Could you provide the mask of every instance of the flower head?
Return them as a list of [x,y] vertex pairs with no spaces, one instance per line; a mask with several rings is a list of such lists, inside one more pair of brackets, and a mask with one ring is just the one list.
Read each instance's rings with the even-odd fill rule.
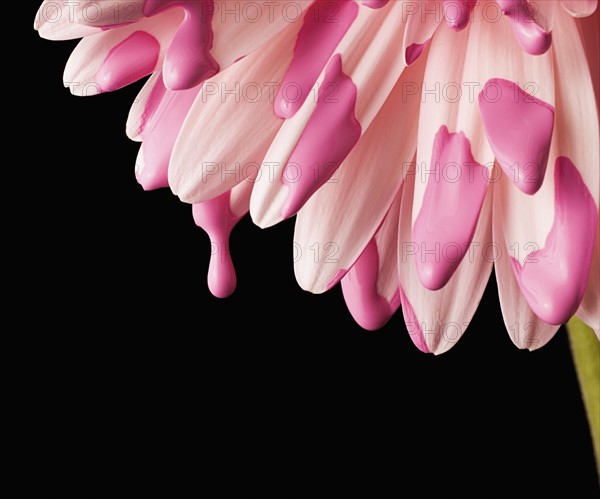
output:
[[44,1],[35,22],[42,36],[52,39],[83,38],[66,65],[65,83],[77,96],[112,91],[148,76],[128,118],[127,135],[141,143],[135,174],[145,190],[168,187],[183,201],[192,205],[194,219],[210,236],[213,247],[208,281],[214,295],[224,297],[232,293],[237,283],[228,245],[232,228],[249,211],[254,222],[264,229],[296,215],[294,271],[300,287],[319,294],[340,283],[351,315],[366,329],[380,329],[401,306],[409,334],[419,349],[437,354],[448,350],[464,332],[481,298],[493,268],[496,273],[502,312],[512,340],[521,348],[541,348],[572,315],[579,314],[600,336],[598,210],[599,195],[598,50],[596,1],[460,0],[333,0],[290,2],[237,2],[225,0],[137,0],[68,2]]

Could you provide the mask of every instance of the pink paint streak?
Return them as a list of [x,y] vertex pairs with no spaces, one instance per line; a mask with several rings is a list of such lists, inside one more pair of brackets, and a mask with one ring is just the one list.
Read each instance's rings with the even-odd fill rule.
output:
[[591,267],[597,225],[598,209],[576,166],[567,157],[558,157],[555,166],[555,213],[553,225],[547,237],[544,248],[530,254],[522,265],[511,257],[512,267],[521,290],[531,308],[538,317],[550,324],[562,324],[575,314],[583,298]]
[[354,114],[357,92],[355,84],[343,71],[341,56],[336,54],[327,67],[324,80],[318,95],[318,103],[285,167],[281,180],[289,189],[287,199],[281,212],[284,219],[288,218],[295,214],[313,194],[331,177],[361,137],[361,127]]
[[378,9],[383,7],[390,1],[388,0],[362,0],[362,4],[366,6],[367,7],[374,9]]
[[174,7],[180,7],[184,9],[185,15],[167,51],[163,67],[163,76],[166,87],[172,90],[182,90],[194,87],[216,74],[219,70],[219,65],[210,53],[213,43],[212,17],[215,9],[213,0],[199,0],[195,1],[175,0],[146,0],[143,10],[145,16],[152,16],[166,9]]
[[503,12],[510,20],[513,33],[518,42],[523,49],[530,54],[535,55],[540,55],[546,52],[550,48],[552,41],[552,34],[544,30],[540,25],[536,23],[534,7],[530,6],[527,0],[495,0]]
[[399,305],[399,301],[397,297],[389,301],[384,297],[378,294],[377,285],[379,270],[379,256],[376,242],[373,237],[355,263],[341,281],[343,295],[348,308],[355,321],[363,328],[371,331],[379,329],[386,324],[396,311]]
[[230,207],[230,190],[214,199],[193,205],[193,216],[196,224],[208,233],[211,243],[211,256],[207,279],[209,288],[212,294],[219,298],[226,298],[234,292],[237,282],[235,270],[231,257],[229,247],[229,240],[232,229],[241,218],[232,213]]
[[402,288],[400,286],[399,293],[403,315],[409,335],[415,346],[423,353],[431,353],[428,347],[423,334],[421,326],[412,306]]
[[554,201],[555,205],[554,220],[543,248],[530,254],[523,265],[511,257],[512,267],[522,292],[531,308],[539,318],[550,324],[563,324],[569,320],[578,309],[584,294],[592,263],[598,215],[598,208],[575,165],[567,157],[558,157],[554,171]]
[[136,172],[137,180],[145,190],[150,190],[168,187],[168,166],[173,148],[184,121],[200,90],[201,84],[189,90],[175,91],[167,90],[160,77],[156,82],[146,103],[139,132],[142,139],[142,153],[143,163]]
[[416,61],[421,55],[429,42],[428,40],[421,44],[414,43],[407,47],[405,56],[406,64],[410,65]]
[[544,180],[549,154],[554,124],[554,107],[549,104],[526,93],[515,83],[507,80],[495,78],[488,81],[479,95],[479,104],[480,112],[486,134],[497,161],[504,171],[515,183],[520,190],[527,194],[533,194],[538,191]]
[[321,4],[317,1],[308,9],[304,17],[303,25],[298,35],[293,57],[284,77],[274,103],[274,113],[281,118],[291,118],[300,108],[308,96],[319,75],[341,40],[356,18],[358,11],[358,6],[354,1],[340,0],[335,3],[337,10],[330,16],[323,13]]
[[455,31],[460,31],[466,28],[470,21],[472,12],[477,3],[477,0],[444,0],[443,7],[443,15],[445,20],[449,27]]
[[453,275],[470,246],[477,224],[482,205],[486,195],[488,185],[485,168],[474,160],[472,155],[470,143],[463,133],[449,133],[446,127],[442,125],[435,138],[428,181],[420,211],[414,223],[412,234],[414,241],[420,250],[415,260],[419,278],[424,286],[432,291],[442,288]]
[[126,86],[152,73],[156,66],[160,51],[160,44],[153,36],[143,31],[136,31],[112,49],[105,59],[101,67],[94,77],[103,92],[113,91]]

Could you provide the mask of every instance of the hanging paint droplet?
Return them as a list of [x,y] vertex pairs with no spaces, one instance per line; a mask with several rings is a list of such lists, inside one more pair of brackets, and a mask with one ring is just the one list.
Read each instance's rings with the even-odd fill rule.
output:
[[208,233],[211,243],[211,255],[207,279],[209,289],[213,295],[219,298],[226,298],[234,292],[237,282],[236,274],[229,248],[229,240],[232,229],[241,218],[233,214],[230,207],[230,190],[214,199],[193,205],[193,216],[196,224]]

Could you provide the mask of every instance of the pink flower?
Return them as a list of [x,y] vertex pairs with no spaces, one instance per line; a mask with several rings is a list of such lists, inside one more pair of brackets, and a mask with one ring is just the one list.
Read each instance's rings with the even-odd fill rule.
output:
[[200,0],[115,0],[107,1],[44,1],[35,23],[42,36],[52,39],[83,38],[66,65],[65,84],[78,96],[110,91],[150,76],[132,108],[127,125],[127,136],[142,143],[135,172],[144,189],[168,187],[183,201],[192,205],[195,222],[209,233],[213,247],[208,285],[215,296],[229,296],[237,284],[228,244],[232,227],[249,211],[254,223],[265,228],[297,215],[294,242],[295,275],[302,289],[321,294],[340,282],[349,311],[364,329],[380,329],[400,307],[414,344],[424,352],[444,353],[461,337],[479,304],[491,272],[495,270],[505,324],[515,345],[531,349],[542,347],[571,316],[577,314],[600,335],[600,254],[598,238],[599,166],[597,1],[458,0],[247,2]]

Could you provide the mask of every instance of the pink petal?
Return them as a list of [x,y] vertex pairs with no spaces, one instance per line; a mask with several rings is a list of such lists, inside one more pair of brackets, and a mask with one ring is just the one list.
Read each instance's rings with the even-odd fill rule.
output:
[[472,157],[469,140],[461,133],[451,135],[443,125],[436,136],[433,150],[432,171],[429,177],[421,208],[413,226],[413,240],[419,249],[419,256],[416,260],[417,270],[421,281],[428,289],[435,290],[442,288],[449,280],[468,251],[488,188],[487,171]]
[[493,260],[488,257],[487,252],[491,244],[491,194],[486,196],[472,242],[468,252],[446,285],[441,290],[431,291],[422,286],[418,274],[415,260],[419,255],[416,243],[412,239],[413,191],[416,175],[412,172],[407,176],[403,191],[398,240],[398,269],[401,287],[404,292],[402,299],[404,316],[408,331],[419,350],[440,354],[446,352],[457,342],[468,327],[484,292],[491,272]]
[[398,220],[400,205],[401,191],[399,191],[395,200],[385,218],[382,225],[363,251],[358,259],[342,279],[341,284],[344,298],[350,312],[359,325],[368,330],[377,330],[384,326],[400,306],[399,283],[397,272],[397,242]]
[[[319,189],[300,211],[297,216],[294,239],[297,253],[294,266],[296,278],[303,289],[316,293],[322,293],[338,281],[352,265],[376,232],[400,187],[416,149],[417,120],[403,118],[417,115],[420,101],[418,93],[406,94],[407,84],[422,80],[424,61],[420,61],[405,70],[378,114],[362,138],[332,178]],[[322,252],[327,244],[336,251],[334,257],[327,258],[322,253],[315,259],[313,249],[317,245]],[[399,139],[390,141],[390,135]]]
[[100,28],[77,24],[73,9],[77,7],[75,3],[59,2],[52,0],[44,0],[35,16],[34,27],[39,33],[42,38],[53,40],[63,40],[74,39],[92,35],[100,32]]
[[598,0],[562,0],[561,3],[563,7],[568,13],[574,17],[585,17],[590,16],[597,10]]
[[[534,313],[521,292],[514,275],[511,263],[511,259],[517,251],[521,253],[528,249],[525,245],[537,245],[537,243],[528,243],[526,238],[513,243],[513,239],[507,240],[505,236],[506,232],[505,224],[508,219],[505,208],[516,200],[508,198],[516,194],[520,199],[532,201],[531,199],[518,191],[508,182],[503,180],[494,185],[494,216],[493,231],[494,245],[490,250],[490,257],[494,260],[496,277],[501,308],[505,325],[511,341],[519,348],[533,350],[537,349],[545,345],[558,331],[559,326],[547,324]],[[518,205],[515,209],[515,216],[518,216]],[[542,194],[538,193],[536,197]]]
[[432,0],[418,0],[420,1],[407,2],[404,7],[402,15],[406,20],[402,49],[405,64],[410,65],[422,54],[424,48],[430,40],[439,24],[441,15],[440,6],[439,2]]

